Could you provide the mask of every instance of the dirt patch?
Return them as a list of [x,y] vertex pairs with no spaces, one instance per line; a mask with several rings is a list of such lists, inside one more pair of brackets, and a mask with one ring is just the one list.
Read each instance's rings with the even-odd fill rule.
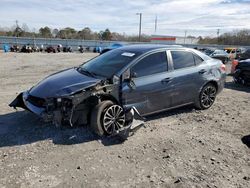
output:
[[144,127],[137,130],[133,136],[123,143],[116,139],[99,139],[91,133],[88,127],[78,127],[74,128],[66,127],[59,129],[49,124],[44,124],[35,115],[21,110],[17,112],[7,106],[19,92],[29,88],[46,76],[58,70],[76,66],[97,55],[92,53],[78,54],[46,54],[36,53],[30,54],[0,53],[0,105],[0,172],[0,187],[140,187],[248,187],[250,183],[250,151],[249,147],[250,121],[250,89],[233,84],[231,76],[227,78],[227,82],[223,91],[217,98],[213,107],[204,111],[198,111],[190,107],[182,108],[148,117]]

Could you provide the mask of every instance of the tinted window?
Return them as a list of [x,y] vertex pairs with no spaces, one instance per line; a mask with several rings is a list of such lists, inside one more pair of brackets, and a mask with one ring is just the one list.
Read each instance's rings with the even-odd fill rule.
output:
[[193,57],[194,55],[195,64],[198,65],[204,61],[202,58],[197,55],[194,54]]
[[160,52],[156,53],[149,55],[141,60],[134,66],[132,67],[131,72],[135,72],[138,78],[139,77],[140,77],[153,74],[162,72],[167,71],[167,61],[166,52]]
[[178,69],[194,66],[195,64],[193,54],[191,52],[181,51],[173,51],[171,52],[173,61],[174,69]]

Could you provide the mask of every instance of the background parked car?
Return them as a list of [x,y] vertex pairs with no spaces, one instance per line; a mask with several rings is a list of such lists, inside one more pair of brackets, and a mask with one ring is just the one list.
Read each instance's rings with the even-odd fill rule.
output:
[[224,52],[225,51],[228,53],[231,60],[237,59],[238,55],[239,54],[245,51],[245,49],[243,48],[224,48]]
[[62,50],[62,45],[60,44],[58,45],[57,46],[57,52],[61,52]]
[[103,51],[102,49],[100,53],[102,54],[109,51],[123,46],[124,45],[117,43],[115,43],[110,46],[106,48],[104,48]]
[[82,45],[79,45],[78,47],[78,51],[81,53],[83,53],[85,50]]
[[[240,62],[244,62],[242,63],[246,62],[243,60],[249,60],[250,58],[250,49],[245,49],[243,53],[239,54],[238,59],[233,60],[232,63],[231,70],[231,74],[234,74],[237,66]],[[242,69],[244,67],[243,65]]]
[[238,54],[237,55],[236,59],[241,60],[243,60],[250,59],[250,47],[249,49],[245,49],[245,50]]
[[63,47],[63,52],[73,52],[73,50],[71,46],[67,46]]
[[31,53],[33,51],[31,46],[28,44],[23,46],[22,45],[21,52],[26,53]]
[[101,47],[94,47],[93,50],[94,53],[101,53],[102,49]]
[[14,45],[10,47],[10,51],[13,52],[19,52],[20,51],[20,47],[18,45]]
[[228,53],[223,50],[221,50],[215,49],[217,50],[212,50],[208,53],[206,54],[213,58],[221,60],[224,64],[228,62],[230,58]]
[[52,46],[49,46],[44,50],[48,53],[56,53],[56,48]]
[[32,45],[32,52],[39,52],[40,50],[38,46],[34,45],[33,47]]
[[245,59],[247,60],[243,60],[239,61],[235,68],[235,71],[233,75],[234,79],[235,82],[241,84],[246,85],[250,84],[250,59]]

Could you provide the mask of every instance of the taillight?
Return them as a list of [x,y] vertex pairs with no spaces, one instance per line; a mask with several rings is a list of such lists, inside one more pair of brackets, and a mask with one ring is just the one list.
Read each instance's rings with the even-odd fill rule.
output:
[[225,64],[222,64],[220,68],[222,72],[226,72],[226,68]]
[[231,73],[233,74],[235,70],[235,69],[239,62],[237,61],[239,60],[233,60],[231,68]]

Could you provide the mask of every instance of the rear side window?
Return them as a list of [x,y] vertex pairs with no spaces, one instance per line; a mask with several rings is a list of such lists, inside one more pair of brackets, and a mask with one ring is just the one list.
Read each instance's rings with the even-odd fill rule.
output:
[[191,52],[183,51],[171,51],[171,53],[173,61],[174,68],[175,70],[178,69],[194,66],[195,64],[195,62],[193,54]]
[[197,65],[201,64],[204,60],[200,57],[197,55],[193,54],[195,63]]
[[156,52],[158,53],[151,54],[147,56],[141,60],[135,65],[131,68],[131,72],[136,73],[136,77],[140,77],[150,75],[167,71],[167,61],[166,52]]

